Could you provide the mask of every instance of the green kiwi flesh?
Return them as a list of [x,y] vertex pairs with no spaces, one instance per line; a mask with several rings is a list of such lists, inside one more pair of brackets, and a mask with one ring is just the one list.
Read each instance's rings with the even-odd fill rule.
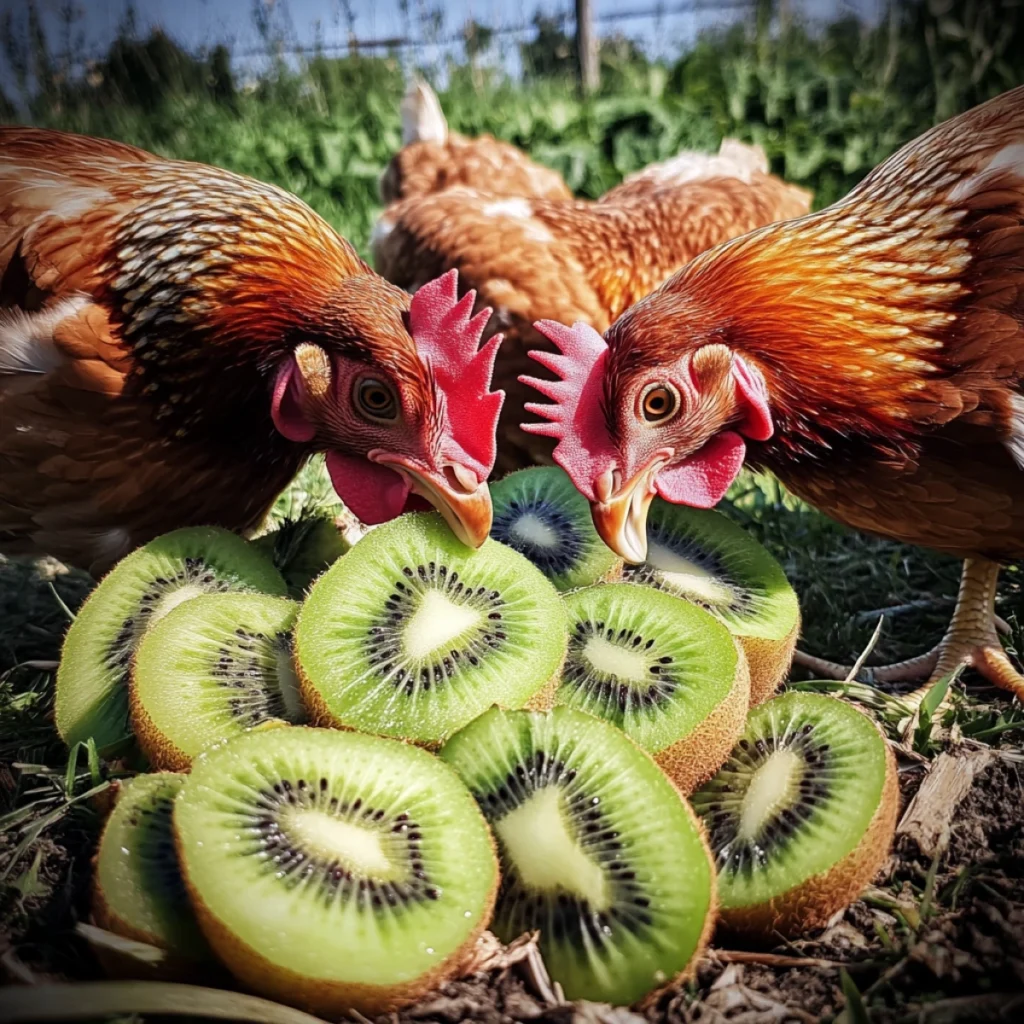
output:
[[624,568],[624,579],[652,586],[702,606],[719,618],[742,643],[750,666],[753,703],[758,703],[773,694],[788,671],[800,624],[800,611],[797,597],[780,564],[753,537],[720,512],[675,505],[656,497],[651,504],[647,522],[648,550],[647,562]]
[[618,575],[623,563],[601,540],[593,525],[589,504],[562,469],[550,466],[529,468],[512,473],[490,485],[494,514],[491,536],[525,555],[549,578],[558,590],[567,591]]
[[702,831],[687,804],[650,758],[611,725],[573,709],[561,707],[547,713],[490,710],[449,740],[439,755],[456,768],[473,793],[497,837],[503,877],[492,930],[506,942],[529,930],[540,929],[540,950],[553,978],[561,984],[567,997],[629,1005],[686,972],[703,945],[714,919],[715,877]]
[[154,766],[184,770],[202,750],[251,728],[271,724],[300,723],[306,719],[292,657],[292,632],[300,605],[293,600],[259,594],[225,593],[196,596],[173,610],[148,630],[137,650],[132,671],[131,688],[132,722],[140,744]]
[[347,552],[350,548],[331,516],[324,514],[313,514],[294,519],[289,519],[253,541],[253,545],[270,557],[285,579],[290,596],[300,600],[316,578]]
[[246,733],[203,754],[196,761],[175,805],[174,823],[183,873],[201,925],[218,956],[240,980],[260,993],[324,1014],[340,1014],[350,1008],[379,1013],[409,1002],[456,970],[489,920],[497,885],[497,865],[490,831],[468,791],[449,767],[423,750],[403,743],[357,733],[300,726]]
[[271,562],[239,536],[215,527],[184,528],[158,537],[120,561],[89,595],[66,634],[57,675],[55,718],[60,735],[69,746],[93,738],[102,753],[130,737],[128,690],[129,671],[134,652],[146,629],[186,600],[204,593],[243,591],[285,595],[286,584]]
[[522,708],[554,681],[564,656],[567,640],[564,611],[556,589],[523,555],[491,539],[475,550],[460,544],[437,513],[410,513],[372,530],[314,584],[302,609],[296,631],[296,651],[306,704],[319,722],[436,745],[493,704]]
[[98,925],[118,935],[149,944],[167,952],[175,963],[212,961],[213,955],[204,939],[190,907],[175,850],[172,823],[173,804],[186,776],[169,772],[138,776],[122,785],[116,804],[105,825],[96,857],[93,890],[93,916]]
[[749,703],[749,678],[744,657],[728,629],[705,610],[672,596],[629,583],[612,583],[579,590],[565,597],[570,637],[568,651],[555,701],[610,721],[655,758],[685,792],[714,773],[741,732]]
[[874,721],[853,706],[834,697],[790,691],[751,710],[744,734],[719,772],[692,796],[692,805],[706,824],[718,871],[723,920],[741,930],[763,931],[768,921],[785,933],[821,924],[858,895],[887,856],[899,801],[892,753]]

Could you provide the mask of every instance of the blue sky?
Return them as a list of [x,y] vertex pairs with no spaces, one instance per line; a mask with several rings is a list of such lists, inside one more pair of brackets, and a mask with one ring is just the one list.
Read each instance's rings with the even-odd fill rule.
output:
[[[135,0],[137,23],[142,32],[159,25],[188,47],[227,42],[237,51],[261,46],[252,18],[253,0]],[[736,11],[714,10],[714,0],[700,0],[707,8],[698,13],[672,14],[599,24],[602,34],[618,29],[644,43],[653,53],[675,54],[691,42],[699,29],[736,18]],[[537,9],[551,14],[571,6],[567,0],[525,0],[525,16],[511,3],[494,0],[409,0],[414,34],[419,35],[418,13],[440,5],[445,11],[445,34],[455,33],[470,17],[490,26],[513,26],[525,23]],[[289,24],[293,38],[301,45],[312,45],[318,37],[328,43],[343,44],[347,37],[347,20],[343,0],[274,0],[269,5],[278,25]],[[84,35],[83,55],[92,56],[102,52],[114,36],[128,6],[125,0],[71,0],[81,13],[76,30]],[[405,35],[405,28],[398,0],[350,0],[357,36],[364,39]],[[841,11],[852,11],[872,18],[880,8],[883,0],[792,0],[794,7],[803,8],[811,17],[830,17]],[[60,12],[69,0],[37,0],[48,34],[59,48]],[[596,15],[657,7],[658,0],[629,0],[625,4],[607,0],[593,0]],[[24,0],[0,0],[0,9],[24,12]],[[427,50],[424,58],[429,61],[440,55]],[[514,50],[515,36],[508,36],[506,42]],[[671,8],[679,0],[663,0],[665,6]]]

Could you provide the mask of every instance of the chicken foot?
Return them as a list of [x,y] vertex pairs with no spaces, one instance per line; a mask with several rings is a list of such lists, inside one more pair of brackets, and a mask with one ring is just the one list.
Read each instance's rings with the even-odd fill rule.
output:
[[[856,680],[870,684],[906,681],[926,677],[929,682],[901,699],[911,707],[917,707],[934,683],[962,666],[969,666],[995,685],[1024,700],[1024,676],[1016,670],[999,641],[997,631],[1005,625],[995,614],[994,607],[999,564],[982,558],[967,558],[964,563],[957,603],[947,632],[939,644],[923,655],[890,665],[862,668]],[[793,660],[824,678],[846,679],[852,671],[851,667],[811,656],[798,651]]]

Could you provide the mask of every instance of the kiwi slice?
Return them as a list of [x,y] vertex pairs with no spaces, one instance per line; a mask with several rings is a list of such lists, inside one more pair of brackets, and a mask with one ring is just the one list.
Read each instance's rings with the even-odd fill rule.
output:
[[558,467],[533,467],[512,473],[490,486],[494,512],[491,537],[518,550],[539,568],[561,592],[619,577],[623,562],[602,542],[593,525],[589,504],[575,487],[566,473]]
[[130,737],[128,681],[132,656],[147,627],[190,598],[219,591],[246,591],[285,595],[286,585],[272,563],[238,535],[216,527],[184,528],[158,537],[120,561],[89,595],[66,634],[57,676],[55,716],[59,733],[69,746],[92,737],[102,753]]
[[774,694],[789,669],[801,625],[798,600],[779,563],[743,529],[719,512],[675,505],[656,497],[650,506],[647,529],[648,549],[647,562],[624,569],[624,577],[633,582],[650,585],[705,607],[731,630],[743,647],[750,668],[752,704],[758,704]]
[[130,684],[131,721],[139,743],[153,767],[187,771],[194,757],[209,746],[255,727],[303,722],[305,715],[292,656],[292,632],[300,604],[289,599],[258,594],[224,593],[199,596],[174,609],[148,630],[137,649]]
[[743,729],[749,704],[749,676],[744,654],[726,627],[706,611],[670,595],[628,583],[615,583],[582,589],[565,597],[570,636],[567,656],[554,700],[608,720],[650,754],[682,791],[688,793],[718,770]]
[[[175,848],[172,826],[172,805],[186,777],[172,772],[138,776],[122,785],[117,802],[105,825],[94,862],[92,909],[94,923],[112,933],[162,949],[169,955],[158,973],[176,976],[187,975],[199,965],[213,960],[213,955],[201,933],[188,902]],[[108,972],[117,975],[143,973],[124,956],[116,957],[110,950],[95,948]]]
[[720,772],[692,796],[693,806],[707,824],[719,874],[722,922],[730,930],[749,937],[794,936],[825,925],[829,918],[857,898],[886,860],[894,834],[899,798],[895,761],[891,749],[873,720],[845,701],[824,695],[790,692],[752,709],[745,732]]
[[373,1014],[389,1012],[411,1002],[461,969],[491,915],[498,881],[493,839],[469,792],[449,767],[422,749],[400,742],[358,733],[301,727],[248,732],[198,757],[176,803],[174,822],[184,877],[202,929],[219,957],[243,983],[261,994],[325,1015],[337,1016],[351,1009]]
[[503,877],[492,928],[504,942],[538,928],[544,961],[570,1000],[583,998],[629,1005],[688,972],[714,924],[715,876],[703,832],[690,808],[649,757],[617,729],[589,715],[564,707],[545,713],[490,710],[455,736],[442,748],[441,757],[455,767],[473,793],[497,837]]
[[314,514],[283,521],[280,525],[252,541],[255,547],[270,557],[285,579],[290,596],[300,600],[315,579],[351,548],[329,514]]
[[296,648],[304,699],[318,722],[436,745],[495,703],[507,707],[548,705],[567,644],[565,617],[559,595],[549,581],[521,554],[491,539],[475,551],[458,542],[438,513],[410,513],[374,529],[315,583],[301,611],[296,631]]

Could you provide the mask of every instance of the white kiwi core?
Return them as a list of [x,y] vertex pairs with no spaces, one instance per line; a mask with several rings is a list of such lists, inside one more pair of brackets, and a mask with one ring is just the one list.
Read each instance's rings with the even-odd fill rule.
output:
[[743,840],[752,841],[756,839],[764,826],[790,799],[803,773],[803,760],[792,750],[781,749],[774,752],[755,772],[743,797],[737,834]]
[[326,859],[338,859],[351,871],[359,875],[381,878],[393,873],[393,867],[381,843],[382,836],[379,832],[347,822],[312,809],[298,809],[288,816],[285,828],[304,848],[314,851]]
[[510,534],[514,539],[541,547],[548,548],[558,547],[559,537],[552,528],[533,513],[527,513],[515,521],[510,530]]
[[549,786],[535,792],[526,802],[503,817],[493,826],[525,885],[536,891],[565,891],[584,898],[594,910],[606,909],[610,903],[606,879],[599,865],[587,856],[569,833],[561,807],[561,795],[558,787]]
[[620,679],[638,683],[646,682],[648,675],[648,665],[646,657],[640,652],[621,647],[598,635],[592,635],[588,639],[583,651],[583,655],[595,671],[613,675]]
[[657,542],[650,542],[647,557],[647,561],[662,573],[668,583],[693,597],[711,604],[729,604],[733,596],[730,590],[717,581],[713,574],[682,556],[677,552]]
[[205,595],[208,591],[192,584],[186,584],[166,593],[155,605],[146,626],[154,624],[165,616],[175,608],[192,598]]
[[406,625],[404,632],[404,645],[406,653],[410,659],[424,659],[439,649],[449,646],[452,641],[480,622],[481,612],[456,603],[438,591],[432,590],[425,593],[419,606]]

